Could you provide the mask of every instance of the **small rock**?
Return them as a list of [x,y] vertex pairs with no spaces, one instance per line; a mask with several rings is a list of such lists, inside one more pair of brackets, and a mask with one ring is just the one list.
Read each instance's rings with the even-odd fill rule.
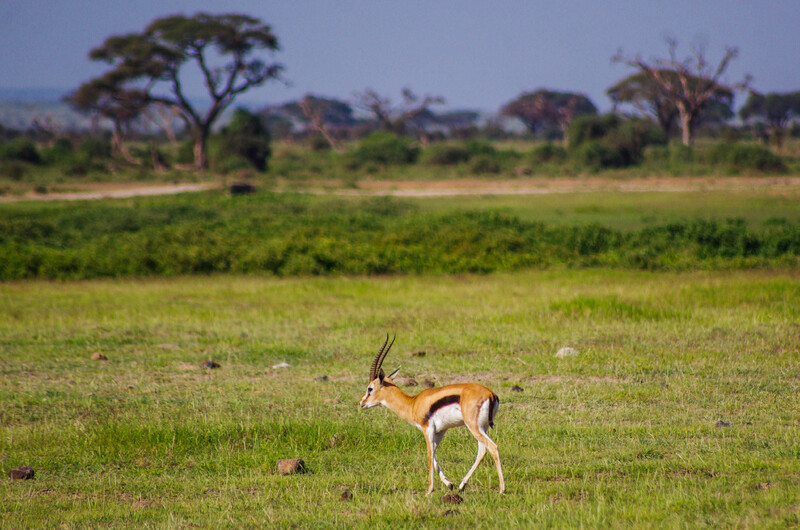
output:
[[442,497],[442,502],[448,504],[459,504],[463,502],[463,498],[458,494],[454,492],[451,492]]
[[253,194],[256,190],[255,186],[249,183],[243,182],[237,182],[229,185],[229,191],[231,195]]
[[340,499],[342,501],[348,501],[352,500],[353,496],[350,490],[345,489],[341,494]]
[[410,356],[419,357],[423,357],[426,355],[426,351],[422,350],[418,350],[410,353]]
[[716,427],[723,428],[728,428],[732,427],[732,424],[728,422],[721,420],[720,420],[716,423]]
[[416,380],[412,378],[405,378],[401,383],[405,386],[417,386],[418,384]]
[[12,479],[19,480],[28,480],[33,478],[35,473],[29,466],[21,466],[16,469],[10,471],[9,475]]
[[511,387],[511,391],[514,392],[523,392],[524,390],[523,388],[517,385],[515,385]]
[[555,355],[558,358],[563,358],[573,356],[577,356],[579,352],[571,347],[563,347],[559,349]]
[[430,379],[425,379],[422,384],[425,388],[431,388],[435,387],[435,383]]
[[454,510],[446,510],[443,515],[445,517],[455,516],[458,513]]
[[287,368],[291,366],[289,364],[285,362],[281,362],[272,366],[273,369],[278,369]]
[[214,369],[219,368],[222,366],[220,364],[212,360],[202,362],[201,366],[205,368]]
[[295,459],[282,459],[277,461],[278,470],[281,475],[285,475],[301,473],[305,472],[305,465],[302,459],[297,458]]
[[97,352],[99,353],[94,353],[91,357],[92,360],[96,360],[105,361],[109,359],[104,355],[104,354]]
[[328,377],[327,375],[324,375],[316,377],[313,379],[314,381],[323,382],[328,381]]

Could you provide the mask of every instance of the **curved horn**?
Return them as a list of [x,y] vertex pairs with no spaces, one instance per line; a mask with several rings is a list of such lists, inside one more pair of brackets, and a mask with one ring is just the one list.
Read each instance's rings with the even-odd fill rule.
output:
[[377,354],[372,363],[370,370],[369,380],[372,381],[377,375],[378,370],[379,366],[379,360],[389,340],[389,335],[387,333],[385,342]]
[[[378,363],[376,375],[380,374],[381,378],[383,375],[382,364],[385,358],[392,346],[396,338],[396,334],[394,334],[394,335],[391,342],[383,353]],[[387,333],[387,337],[388,339],[388,335]]]
[[374,360],[370,372],[370,381],[376,378],[378,375],[383,373],[381,368],[383,361],[391,348],[396,338],[396,333],[393,338],[390,344],[389,341],[389,337],[387,332],[386,340]]

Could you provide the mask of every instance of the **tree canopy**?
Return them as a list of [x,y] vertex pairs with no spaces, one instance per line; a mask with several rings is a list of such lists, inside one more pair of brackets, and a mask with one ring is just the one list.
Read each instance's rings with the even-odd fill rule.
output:
[[540,89],[536,91],[524,93],[502,107],[501,114],[518,118],[522,121],[532,134],[536,134],[546,127],[556,126],[561,130],[566,142],[566,132],[570,122],[577,117],[585,115],[597,115],[597,108],[586,95],[568,92],[561,92],[544,89]]
[[112,146],[113,150],[129,160],[134,161],[123,145],[123,131],[144,112],[148,104],[145,91],[137,88],[125,88],[124,83],[126,79],[115,72],[110,72],[102,76],[83,83],[79,88],[65,97],[65,101],[78,110],[84,112],[94,112],[112,122],[113,126]]
[[781,148],[788,127],[792,119],[800,116],[800,92],[782,93],[772,93],[762,94],[752,91],[744,105],[739,111],[739,116],[745,121],[754,121],[758,123],[765,123],[769,131],[779,148]]
[[[199,168],[207,168],[206,142],[213,123],[238,95],[269,80],[278,78],[283,67],[276,63],[268,64],[253,55],[260,50],[275,51],[279,49],[278,42],[270,27],[247,15],[197,13],[193,16],[173,15],[154,20],[143,32],[110,37],[99,47],[90,51],[90,59],[109,62],[113,69],[104,76],[111,76],[121,86],[137,87],[148,103],[159,103],[176,109],[194,136],[195,165]],[[185,67],[192,63],[200,72],[207,94],[212,102],[204,109],[192,102],[183,85]]]

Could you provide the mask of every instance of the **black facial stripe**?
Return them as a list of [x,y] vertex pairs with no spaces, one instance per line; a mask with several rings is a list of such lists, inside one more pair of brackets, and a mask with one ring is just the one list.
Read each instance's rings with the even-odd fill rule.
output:
[[428,411],[425,416],[424,421],[427,424],[431,417],[435,414],[437,410],[446,406],[460,402],[460,395],[450,395],[441,398],[433,403]]

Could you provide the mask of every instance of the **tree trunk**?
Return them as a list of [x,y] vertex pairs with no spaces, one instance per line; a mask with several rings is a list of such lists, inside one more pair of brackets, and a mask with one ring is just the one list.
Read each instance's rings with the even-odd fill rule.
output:
[[682,126],[682,143],[686,146],[691,147],[693,139],[693,121],[691,117],[688,112],[681,110],[680,115],[681,122]]
[[111,142],[112,148],[112,153],[117,153],[125,160],[130,163],[135,165],[139,165],[140,161],[134,158],[124,144],[121,125],[117,122],[114,123]]
[[198,127],[195,133],[194,155],[195,169],[200,170],[208,170],[207,145],[207,140],[209,129],[208,127]]

